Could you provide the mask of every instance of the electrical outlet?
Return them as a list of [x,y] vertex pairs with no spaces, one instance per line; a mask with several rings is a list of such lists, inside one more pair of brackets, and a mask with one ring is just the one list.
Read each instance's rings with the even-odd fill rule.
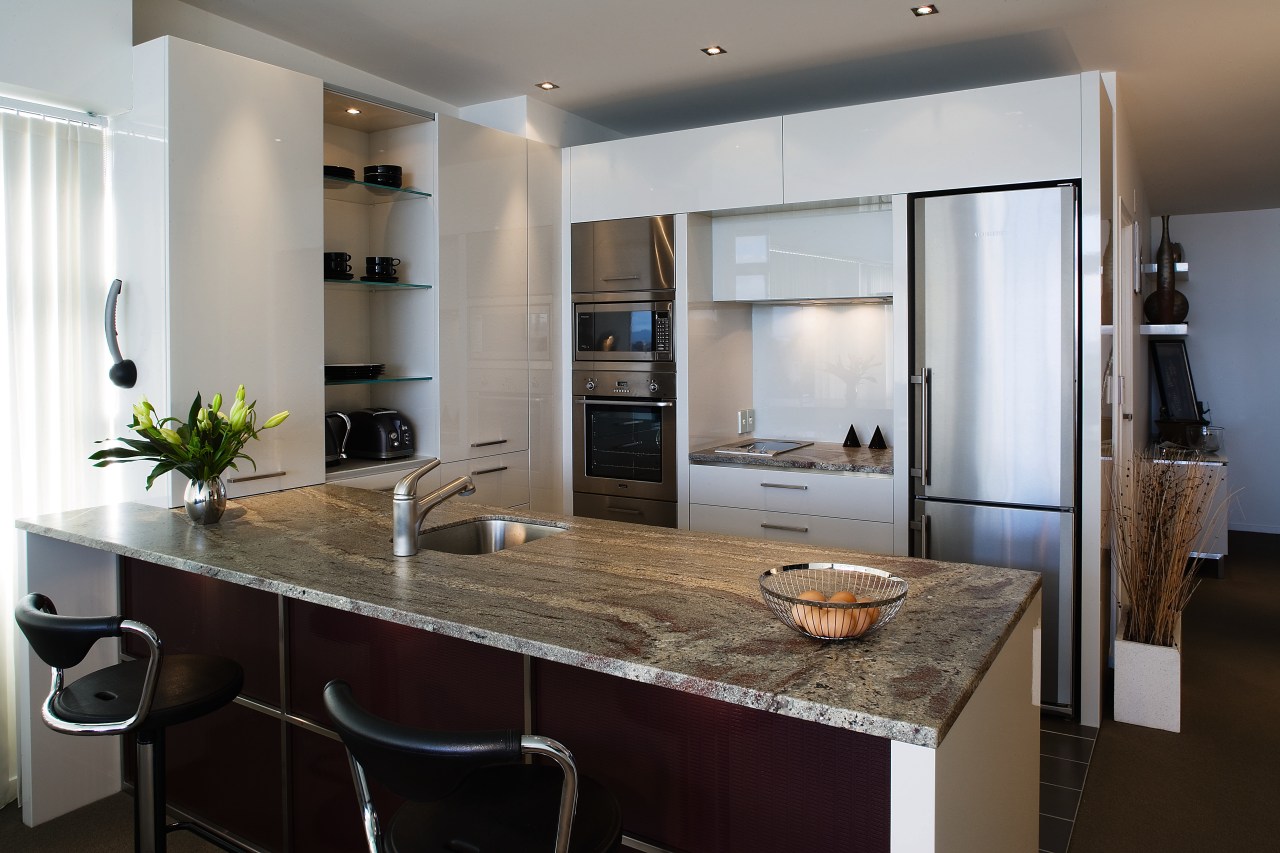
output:
[[754,431],[754,422],[755,414],[754,409],[738,410],[738,434],[746,434]]

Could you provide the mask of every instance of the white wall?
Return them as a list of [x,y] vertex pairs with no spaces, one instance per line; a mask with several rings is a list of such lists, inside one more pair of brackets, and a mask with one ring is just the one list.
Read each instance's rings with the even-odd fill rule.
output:
[[0,29],[0,95],[103,115],[119,113],[130,107],[132,70],[131,39],[132,16],[130,0],[5,0],[3,25]]
[[[1187,347],[1198,397],[1209,407],[1212,424],[1225,427],[1225,442],[1229,460],[1229,485],[1234,494],[1229,515],[1229,529],[1280,534],[1280,456],[1275,451],[1275,433],[1280,424],[1280,402],[1275,373],[1280,355],[1280,209],[1179,216],[1170,219],[1170,238],[1183,245],[1190,272],[1176,284],[1189,299]],[[1159,219],[1150,222],[1153,246],[1159,236]]]

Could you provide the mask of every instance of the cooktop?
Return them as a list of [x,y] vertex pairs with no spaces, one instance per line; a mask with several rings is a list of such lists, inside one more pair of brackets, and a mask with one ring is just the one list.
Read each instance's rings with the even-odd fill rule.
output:
[[813,445],[812,441],[804,441],[773,439],[754,439],[749,441],[717,448],[714,452],[718,454],[763,457],[772,457],[798,448]]

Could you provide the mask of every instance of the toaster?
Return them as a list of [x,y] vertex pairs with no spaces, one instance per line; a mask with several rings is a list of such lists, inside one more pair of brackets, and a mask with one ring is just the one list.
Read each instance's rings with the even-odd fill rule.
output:
[[414,431],[408,420],[397,410],[378,408],[367,408],[349,412],[350,428],[346,444],[346,453],[348,457],[375,459],[393,459],[412,456],[414,452]]
[[331,411],[325,413],[325,465],[334,465],[346,458],[346,446],[351,427],[351,420],[346,414],[336,411]]

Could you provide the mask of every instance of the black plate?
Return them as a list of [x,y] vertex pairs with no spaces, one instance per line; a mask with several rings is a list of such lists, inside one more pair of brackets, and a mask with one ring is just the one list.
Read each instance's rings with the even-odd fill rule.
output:
[[354,279],[354,275],[350,273],[344,273],[340,274],[336,273],[327,273],[325,277],[326,280],[337,280],[348,281]]
[[399,277],[394,275],[388,276],[366,275],[361,277],[362,281],[382,283],[396,283],[399,281]]
[[324,165],[324,176],[330,178],[335,178],[349,180],[355,180],[355,173],[354,169],[345,167],[330,165]]
[[330,364],[324,366],[325,380],[349,380],[374,379],[381,375],[385,369],[385,364]]

